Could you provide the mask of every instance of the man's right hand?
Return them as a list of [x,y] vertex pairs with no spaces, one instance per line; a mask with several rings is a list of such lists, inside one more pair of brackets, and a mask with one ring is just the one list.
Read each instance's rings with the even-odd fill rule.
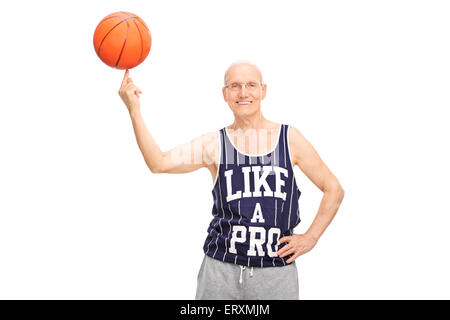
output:
[[128,68],[125,72],[123,80],[120,88],[118,93],[124,102],[128,109],[130,113],[134,111],[139,110],[140,106],[139,96],[142,92],[133,82],[129,76],[129,72]]

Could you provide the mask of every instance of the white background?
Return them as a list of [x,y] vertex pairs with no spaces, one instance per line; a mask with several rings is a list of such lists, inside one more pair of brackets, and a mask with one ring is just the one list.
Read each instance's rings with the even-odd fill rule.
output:
[[[212,207],[212,177],[206,168],[186,175],[152,174],[147,167],[136,143],[129,115],[117,92],[124,73],[104,65],[94,52],[92,37],[97,24],[104,16],[120,10],[138,14],[149,26],[153,39],[150,55],[130,75],[143,92],[141,96],[142,110],[147,127],[163,151],[230,124],[234,117],[220,94],[225,69],[235,60],[248,59],[260,66],[269,89],[262,113],[271,120],[296,126],[313,145],[345,189],[345,199],[332,223],[312,251],[297,259],[301,299],[449,299],[449,234],[450,212],[448,202],[449,180],[448,121],[450,73],[450,4],[446,1],[181,1],[110,1],[68,2],[54,1],[10,1],[2,4],[2,30],[0,91],[0,299],[193,299]],[[322,194],[298,168],[294,168],[301,191],[300,206],[302,222],[295,232],[305,232],[317,212]]]

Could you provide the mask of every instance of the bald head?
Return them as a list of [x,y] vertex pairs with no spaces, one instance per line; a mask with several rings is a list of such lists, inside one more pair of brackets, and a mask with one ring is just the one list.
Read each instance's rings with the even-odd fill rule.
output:
[[249,61],[244,60],[242,61],[237,61],[231,64],[227,69],[224,76],[224,86],[226,86],[229,78],[229,74],[234,72],[238,70],[239,71],[246,71],[254,73],[255,72],[257,73],[261,83],[263,82],[262,75],[262,74],[259,68],[254,64]]

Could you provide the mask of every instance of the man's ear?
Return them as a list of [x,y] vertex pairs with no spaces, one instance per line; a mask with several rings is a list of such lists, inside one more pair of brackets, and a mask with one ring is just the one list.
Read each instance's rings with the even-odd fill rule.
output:
[[228,92],[227,88],[223,87],[222,91],[223,91],[224,100],[227,102],[228,98]]
[[260,93],[261,99],[262,101],[265,97],[266,96],[267,84],[263,84],[260,88]]

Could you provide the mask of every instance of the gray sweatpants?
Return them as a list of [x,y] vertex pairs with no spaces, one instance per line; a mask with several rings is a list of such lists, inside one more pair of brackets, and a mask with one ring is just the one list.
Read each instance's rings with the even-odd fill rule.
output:
[[299,300],[299,295],[298,276],[295,261],[289,265],[278,267],[245,267],[231,263],[221,261],[205,255],[198,274],[197,283],[196,300]]

